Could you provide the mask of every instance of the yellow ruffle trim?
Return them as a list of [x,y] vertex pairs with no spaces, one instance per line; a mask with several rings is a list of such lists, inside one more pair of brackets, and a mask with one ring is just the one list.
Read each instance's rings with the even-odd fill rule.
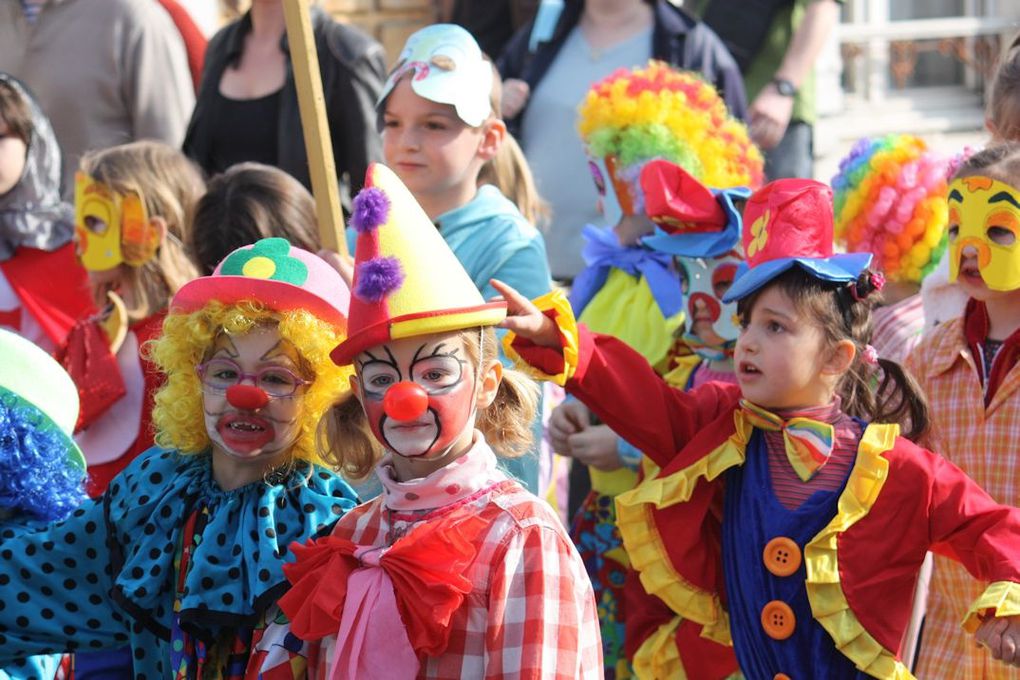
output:
[[865,630],[850,607],[841,585],[838,564],[838,537],[870,512],[888,476],[889,462],[881,455],[893,448],[899,429],[897,425],[869,425],[865,431],[859,446],[857,459],[843,492],[839,497],[836,514],[829,524],[805,546],[806,587],[813,616],[827,631],[840,652],[854,663],[858,669],[874,677],[892,680],[912,680],[913,676],[896,655],[883,647]]
[[517,335],[510,331],[503,337],[503,347],[505,355],[514,362],[524,372],[536,379],[550,381],[562,386],[573,376],[577,369],[579,358],[579,337],[577,323],[568,300],[561,290],[556,289],[532,301],[542,312],[555,311],[555,320],[560,334],[564,364],[564,369],[557,375],[549,375],[533,367],[524,360],[511,345]]
[[640,680],[686,680],[687,676],[681,661],[675,641],[675,633],[682,619],[675,616],[670,622],[660,626],[653,635],[649,636],[642,644],[636,652],[632,660],[634,677]]
[[1013,616],[1020,615],[1020,584],[1012,582],[1000,581],[990,583],[983,593],[971,606],[962,624],[965,630],[970,633],[975,632],[981,622],[979,617],[987,614],[990,609],[995,617]]
[[647,479],[632,490],[616,497],[618,527],[633,568],[637,570],[646,592],[660,598],[676,613],[703,626],[702,636],[722,644],[732,645],[729,627],[729,618],[719,599],[718,594],[698,588],[683,579],[673,566],[650,514],[652,509],[662,509],[688,501],[700,479],[713,480],[731,467],[743,464],[747,445],[753,429],[739,409],[734,412],[735,432],[723,444],[689,467],[665,477]]

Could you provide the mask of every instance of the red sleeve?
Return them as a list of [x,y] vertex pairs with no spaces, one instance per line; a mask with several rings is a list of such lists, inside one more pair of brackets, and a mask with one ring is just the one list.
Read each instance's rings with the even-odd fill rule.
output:
[[987,493],[956,466],[939,455],[924,451],[929,458],[927,466],[930,471],[930,537],[934,551],[957,560],[977,579],[990,582],[1001,581],[1020,582],[1020,509],[998,504]]
[[[579,360],[574,376],[566,384],[567,391],[579,398],[611,429],[651,458],[658,466],[663,467],[705,426],[728,411],[732,411],[739,398],[739,390],[736,386],[710,383],[686,393],[667,384],[642,355],[612,336],[596,334],[579,324]],[[530,348],[515,343],[515,349],[530,362],[532,357]]]

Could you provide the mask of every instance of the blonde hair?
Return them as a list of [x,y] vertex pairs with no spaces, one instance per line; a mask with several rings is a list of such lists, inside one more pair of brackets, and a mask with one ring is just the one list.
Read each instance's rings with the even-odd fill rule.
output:
[[154,258],[139,267],[128,267],[127,283],[131,286],[136,301],[128,311],[129,319],[139,320],[166,309],[172,297],[182,285],[199,275],[197,267],[191,259],[185,245],[188,241],[186,232],[194,206],[205,188],[199,170],[183,153],[163,143],[152,141],[139,141],[87,153],[80,162],[81,170],[118,193],[137,193],[144,201],[149,218],[160,217],[166,222],[167,235]]
[[[537,227],[542,228],[547,224],[550,213],[548,204],[539,193],[531,170],[523,151],[511,133],[507,132],[504,141],[494,157],[483,166],[479,175],[478,184],[492,184],[505,196],[511,200],[528,222]],[[491,117],[501,121],[502,83],[499,72],[493,63],[493,82],[490,94]]]
[[[504,368],[501,382],[492,403],[476,415],[475,428],[481,431],[497,454],[504,457],[517,457],[527,452],[533,443],[532,425],[538,408],[539,390],[535,382],[519,371]],[[382,447],[371,432],[362,406],[354,394],[350,393],[335,403],[322,420],[319,433],[320,458],[354,480],[363,478],[372,471],[382,453]],[[499,359],[497,339],[492,327],[465,329],[458,336],[464,345],[467,362],[475,366],[484,365]],[[481,336],[481,351],[478,340]]]
[[991,86],[987,114],[995,128],[995,132],[1003,141],[1020,141],[1020,34],[1018,34],[1007,49],[1000,62]]
[[315,377],[304,394],[301,430],[292,449],[292,457],[321,464],[316,445],[316,430],[323,415],[348,389],[351,369],[338,367],[328,355],[345,337],[339,329],[302,309],[280,313],[266,309],[256,301],[227,305],[212,300],[200,310],[188,314],[171,313],[164,321],[162,337],[146,344],[143,350],[166,376],[166,382],[156,393],[152,419],[156,430],[155,441],[161,446],[174,448],[188,455],[209,449],[210,441],[205,424],[203,405],[203,390],[196,368],[204,360],[219,334],[242,335],[259,326],[276,325],[281,337],[291,343],[299,353],[303,368]]

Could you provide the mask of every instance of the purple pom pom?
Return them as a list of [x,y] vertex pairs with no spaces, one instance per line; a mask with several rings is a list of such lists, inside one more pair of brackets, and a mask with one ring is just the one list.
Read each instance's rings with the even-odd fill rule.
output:
[[381,189],[371,187],[362,190],[355,198],[353,204],[353,213],[350,221],[352,226],[360,233],[364,233],[374,230],[387,221],[390,204],[389,199]]
[[354,287],[354,293],[359,299],[369,302],[378,303],[400,287],[405,278],[400,262],[394,257],[380,257],[368,260],[358,265],[356,269],[356,283]]

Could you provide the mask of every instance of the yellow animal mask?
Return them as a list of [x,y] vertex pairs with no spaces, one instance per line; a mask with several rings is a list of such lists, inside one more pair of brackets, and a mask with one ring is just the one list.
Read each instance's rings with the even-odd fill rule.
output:
[[120,194],[81,171],[75,177],[76,234],[79,244],[80,257],[84,267],[91,271],[106,271],[123,263],[138,267],[153,258],[160,244],[161,234],[149,220],[143,199],[136,193]]
[[969,176],[952,181],[949,187],[950,281],[958,279],[962,251],[969,246],[976,250],[981,277],[989,289],[1006,291],[1020,288],[1020,193],[1016,188],[985,176]]

